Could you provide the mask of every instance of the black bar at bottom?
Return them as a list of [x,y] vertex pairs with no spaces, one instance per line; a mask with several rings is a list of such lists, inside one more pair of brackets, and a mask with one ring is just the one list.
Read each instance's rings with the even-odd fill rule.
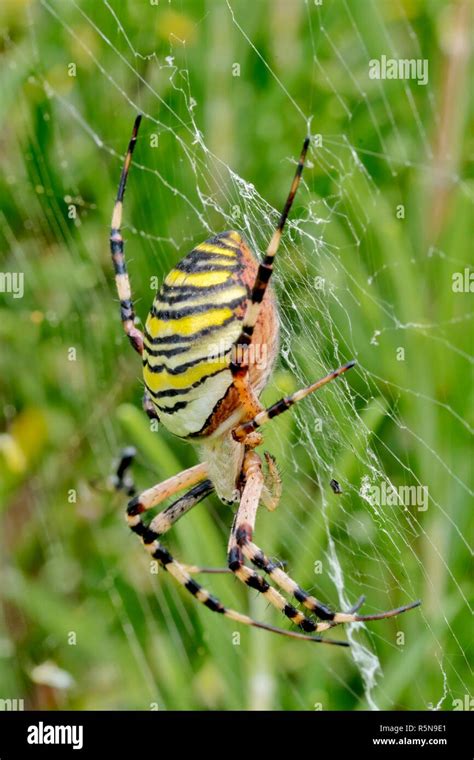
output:
[[25,757],[94,757],[103,749],[110,758],[174,757],[188,750],[194,754],[200,749],[208,757],[216,754],[224,759],[237,755],[243,760],[261,753],[278,752],[278,757],[283,756],[288,745],[291,757],[307,755],[313,757],[340,755],[346,752],[356,756],[385,757],[404,752],[421,757],[447,756],[460,760],[473,757],[473,714],[469,712],[183,712],[74,712],[59,711],[55,712],[0,712],[0,760],[14,760]]

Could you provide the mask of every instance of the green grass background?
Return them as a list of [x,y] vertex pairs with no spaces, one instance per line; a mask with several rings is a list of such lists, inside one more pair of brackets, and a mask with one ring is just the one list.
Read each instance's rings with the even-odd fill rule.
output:
[[[324,135],[320,162],[314,152],[293,214],[305,222],[284,243],[276,283],[283,311],[283,336],[290,360],[282,359],[264,398],[270,401],[354,354],[360,363],[347,382],[275,423],[265,440],[282,465],[284,496],[276,514],[262,516],[258,533],[268,552],[286,559],[300,581],[336,605],[336,592],[327,572],[315,579],[312,566],[329,548],[321,507],[329,517],[352,601],[366,591],[369,609],[383,609],[421,596],[424,611],[373,626],[361,638],[379,656],[383,670],[372,696],[381,708],[455,708],[469,691],[472,626],[467,602],[472,586],[472,504],[469,423],[472,417],[470,293],[452,293],[452,274],[467,267],[472,246],[472,96],[464,47],[469,37],[465,2],[355,0],[230,2],[212,2],[43,2],[6,0],[1,7],[1,272],[24,272],[24,298],[0,293],[0,494],[1,514],[0,698],[24,698],[26,708],[119,709],[362,709],[370,705],[360,670],[348,653],[241,629],[237,646],[232,624],[199,608],[166,577],[150,575],[146,556],[123,522],[123,498],[110,490],[107,482],[120,446],[132,443],[140,450],[135,479],[143,488],[197,461],[194,450],[162,432],[153,433],[140,409],[140,364],[122,336],[108,250],[108,226],[123,155],[137,106],[146,114],[126,197],[125,236],[138,314],[144,318],[152,297],[150,276],[162,276],[197,241],[228,227],[235,205],[246,218],[260,253],[285,195],[306,125],[302,114],[312,115],[311,132]],[[170,546],[186,561],[223,565],[230,512],[210,498],[170,534]],[[427,512],[376,516],[358,494],[362,477],[369,472],[368,441],[394,484],[428,484],[432,501]],[[368,80],[368,59],[391,54],[429,59],[430,85]],[[228,603],[268,621],[286,625],[231,579],[215,577],[209,583]],[[260,197],[242,198],[224,165],[254,185]],[[342,501],[327,488],[331,474],[345,486]],[[330,298],[313,288],[318,274],[330,285]],[[323,435],[314,434],[313,414],[324,417]],[[199,148],[195,128],[214,157]],[[398,204],[405,206],[405,219],[395,217]],[[398,347],[405,349],[405,361],[395,359]],[[232,64],[240,64],[240,77],[232,76]],[[213,201],[204,204],[196,187]]]

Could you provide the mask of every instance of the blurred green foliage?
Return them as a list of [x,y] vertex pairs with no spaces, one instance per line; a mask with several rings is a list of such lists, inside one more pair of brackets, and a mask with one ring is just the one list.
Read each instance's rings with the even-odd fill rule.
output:
[[[123,524],[123,499],[106,485],[120,447],[131,442],[141,451],[135,477],[143,488],[197,461],[194,449],[162,433],[152,433],[141,409],[140,365],[121,333],[106,238],[123,154],[137,106],[160,124],[145,118],[127,193],[125,218],[128,260],[139,314],[144,319],[151,297],[150,276],[161,276],[196,242],[227,226],[234,204],[250,212],[255,239],[262,248],[272,224],[261,203],[243,202],[224,164],[253,185],[274,209],[282,203],[291,171],[287,157],[296,155],[306,126],[302,114],[313,115],[311,130],[322,134],[326,151],[308,167],[295,214],[308,219],[301,229],[321,239],[322,255],[315,256],[304,234],[287,242],[279,263],[278,292],[300,373],[309,379],[333,362],[335,335],[344,359],[356,354],[362,370],[349,378],[366,434],[361,436],[345,397],[328,390],[323,401],[280,419],[265,440],[282,465],[285,495],[277,513],[260,517],[266,550],[285,559],[301,583],[314,587],[313,561],[328,549],[324,522],[313,515],[327,498],[339,555],[347,554],[351,595],[366,591],[377,609],[409,601],[407,589],[424,599],[423,612],[374,625],[370,641],[384,669],[373,695],[379,707],[414,709],[437,703],[446,687],[445,710],[465,694],[472,648],[467,605],[470,554],[466,547],[470,525],[468,433],[472,393],[469,293],[452,293],[452,274],[465,268],[472,245],[472,139],[464,137],[472,106],[465,61],[454,41],[463,36],[464,2],[327,0],[321,5],[301,0],[162,3],[6,0],[1,7],[2,50],[0,115],[3,170],[0,182],[1,272],[24,272],[24,298],[0,292],[0,478],[1,517],[0,698],[24,698],[27,707],[170,709],[360,709],[368,706],[360,672],[347,652],[242,630],[240,647],[234,645],[231,625],[194,604],[164,574],[150,575],[147,557]],[[401,517],[384,524],[357,495],[369,439],[393,483],[428,483],[433,502],[425,514],[417,514],[395,561],[388,528],[406,531]],[[231,516],[228,509],[210,498],[170,533],[169,543],[183,560],[222,567]],[[394,54],[429,59],[430,83],[374,82],[366,76],[369,58]],[[209,584],[229,604],[276,623],[279,619],[228,577],[211,577]],[[322,438],[317,463],[302,434],[314,408],[335,420],[339,440]],[[272,400],[297,386],[293,365],[283,360],[264,399]],[[336,497],[321,494],[318,467],[350,485],[341,514]],[[321,274],[338,295],[321,317],[310,285]],[[317,593],[336,604],[329,578],[318,581]],[[222,164],[196,147],[196,128]],[[326,222],[315,226],[302,204],[311,209]],[[396,646],[397,631],[405,631],[406,645]],[[406,361],[395,360],[398,347],[404,347]],[[198,189],[214,201],[204,205]],[[74,680],[61,682],[61,670]],[[395,216],[400,203],[406,218]]]

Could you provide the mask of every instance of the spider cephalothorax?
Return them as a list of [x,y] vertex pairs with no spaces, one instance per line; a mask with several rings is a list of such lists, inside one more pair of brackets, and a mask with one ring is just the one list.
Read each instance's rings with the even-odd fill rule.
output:
[[[341,645],[348,643],[314,636],[339,624],[388,618],[417,606],[419,602],[373,615],[357,615],[364,597],[348,612],[333,612],[303,589],[252,541],[259,503],[274,510],[280,498],[281,484],[274,458],[265,452],[266,468],[255,449],[263,440],[258,427],[355,365],[350,361],[325,377],[264,409],[258,398],[270,375],[278,349],[278,317],[275,297],[269,283],[282,232],[300,181],[309,142],[306,138],[284,209],[262,262],[258,263],[244,238],[236,231],[223,232],[196,246],[167,276],[155,297],[143,333],[136,326],[120,228],[125,187],[141,117],[136,119],[122,173],[112,219],[110,242],[124,329],[136,351],[142,356],[145,387],[144,405],[149,416],[158,418],[171,433],[199,444],[202,462],[133,497],[126,510],[129,528],[140,536],[148,552],[198,600],[212,610],[241,623],[298,638]],[[214,490],[223,502],[237,505],[228,546],[228,569],[245,584],[263,594],[270,602],[305,633],[284,630],[255,620],[223,605],[191,577],[191,573],[205,570],[177,562],[159,540],[176,521]],[[147,526],[141,515],[185,488],[187,493],[160,512]],[[287,602],[282,590],[319,618],[319,622]],[[118,485],[122,485],[129,457],[118,466]],[[246,560],[268,575],[274,587],[259,573],[245,564]]]

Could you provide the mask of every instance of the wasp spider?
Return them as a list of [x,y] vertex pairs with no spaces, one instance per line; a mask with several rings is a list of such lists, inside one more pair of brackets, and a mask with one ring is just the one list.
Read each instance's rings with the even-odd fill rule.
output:
[[[137,327],[124,255],[124,244],[120,230],[125,187],[141,118],[137,116],[122,171],[111,226],[110,243],[123,327],[132,345],[142,358],[145,388],[144,407],[149,416],[158,420],[173,434],[199,444],[202,462],[140,493],[129,501],[127,512],[128,527],[140,537],[148,552],[195,598],[211,610],[240,623],[292,637],[347,646],[347,642],[320,638],[319,634],[339,624],[388,618],[417,606],[418,602],[375,615],[357,615],[364,597],[348,612],[334,612],[306,591],[287,574],[280,563],[273,562],[253,540],[257,510],[260,502],[273,511],[278,503],[282,486],[273,457],[265,452],[266,468],[255,448],[263,442],[259,427],[354,366],[353,360],[319,380],[264,409],[258,398],[269,378],[278,348],[278,316],[275,295],[269,284],[283,229],[299,184],[310,139],[305,140],[290,191],[262,263],[258,263],[244,238],[236,231],[223,232],[198,245],[172,269],[157,292],[142,333]],[[192,578],[192,573],[207,570],[183,564],[172,557],[160,540],[173,524],[214,490],[224,503],[237,505],[228,545],[228,569],[243,583],[259,592],[302,631],[281,629],[258,621],[225,606]],[[143,514],[184,489],[190,489],[146,524],[142,519]],[[131,460],[128,452],[118,469],[118,481],[123,487],[125,472]],[[319,621],[289,603],[281,591],[292,597]],[[273,586],[257,570],[265,572]],[[246,560],[258,570],[246,566]]]

